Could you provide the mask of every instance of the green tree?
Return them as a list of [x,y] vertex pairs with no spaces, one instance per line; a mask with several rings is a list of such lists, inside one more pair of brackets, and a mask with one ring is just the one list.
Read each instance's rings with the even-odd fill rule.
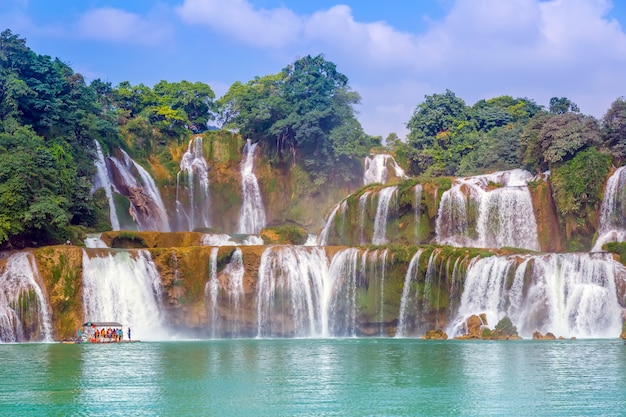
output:
[[626,100],[622,97],[614,101],[602,119],[602,137],[603,145],[613,156],[616,161],[620,166],[626,159]]
[[425,96],[425,100],[417,106],[412,116],[407,125],[410,131],[408,135],[409,142],[415,149],[423,149],[429,147],[437,136],[440,136],[448,132],[460,123],[468,121],[469,110],[464,101],[456,96],[452,91],[446,90],[445,94],[434,94],[429,96]]
[[162,117],[162,121],[174,125],[181,123],[190,130],[196,133],[206,131],[209,120],[215,119],[212,111],[215,107],[214,102],[215,94],[209,85],[199,82],[192,83],[185,80],[176,83],[172,83],[162,80],[154,86],[153,92],[157,95],[157,104],[154,113]]
[[365,134],[360,124],[356,119],[353,106],[359,103],[360,96],[348,87],[348,78],[336,70],[336,65],[324,59],[322,54],[314,57],[306,56],[283,69],[280,73],[256,78],[246,84],[238,82],[232,85],[228,92],[218,102],[220,110],[219,120],[224,127],[235,129],[245,138],[261,142],[266,153],[273,162],[278,164],[301,163],[321,184],[330,172],[340,173],[344,178],[355,176],[358,172],[348,160],[366,155],[370,148],[380,141]]
[[578,113],[580,112],[579,107],[572,101],[565,97],[552,97],[550,100],[549,109],[549,113],[559,115],[564,114],[569,112]]
[[72,216],[69,211],[71,203],[73,177],[67,169],[72,166],[72,158],[57,147],[51,150],[46,146],[43,139],[27,128],[18,128],[14,134],[0,134],[0,246],[10,245],[20,247],[57,241],[61,240],[68,229]]
[[598,122],[595,118],[577,113],[566,113],[562,114],[544,114],[534,118],[525,128],[520,137],[520,150],[523,155],[523,162],[528,166],[534,169],[541,170],[549,169],[550,165],[571,159],[577,152],[589,146],[594,146],[600,144],[600,132]]

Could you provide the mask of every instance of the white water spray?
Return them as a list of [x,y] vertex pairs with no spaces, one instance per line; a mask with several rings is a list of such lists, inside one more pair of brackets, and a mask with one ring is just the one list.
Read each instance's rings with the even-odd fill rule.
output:
[[183,155],[180,164],[180,169],[177,175],[176,202],[176,207],[178,228],[181,230],[193,231],[197,228],[203,228],[210,227],[209,210],[210,206],[209,183],[209,176],[208,178],[209,167],[207,162],[204,157],[203,148],[203,139],[200,135],[190,140],[187,151]]
[[402,179],[406,178],[406,175],[403,169],[399,166],[391,155],[385,154],[378,154],[374,155],[371,155],[364,158],[364,169],[363,184],[366,185],[373,183],[378,183],[385,184],[387,181],[390,174]]
[[378,194],[378,204],[376,212],[372,242],[375,245],[387,244],[387,225],[389,210],[393,195],[397,189],[397,185],[391,187],[387,187],[381,190]]
[[254,165],[254,152],[258,143],[252,144],[249,138],[244,148],[244,158],[241,163],[242,188],[243,192],[243,201],[240,213],[239,226],[239,233],[250,234],[258,234],[265,225],[266,220],[265,213],[260,190],[257,179],[253,171]]
[[[452,322],[448,334],[458,335],[463,322],[472,314],[486,314],[488,323],[493,328],[505,315],[510,318],[522,337],[531,337],[535,330],[544,333],[551,332],[558,336],[588,338],[601,338],[614,337],[621,332],[622,311],[617,298],[616,281],[626,282],[626,269],[607,254],[567,253],[519,257],[515,256],[501,257],[496,256],[473,260],[468,269],[465,287],[456,319]],[[508,289],[507,281],[512,275],[515,280]]]
[[0,342],[44,341],[48,342],[52,340],[52,329],[50,308],[40,284],[41,280],[33,254],[23,252],[18,252],[9,257],[4,268],[0,274]]
[[601,251],[604,244],[615,241],[622,242],[626,240],[626,167],[620,167],[609,178],[605,187],[604,196],[600,209],[598,233],[599,236],[594,245],[592,251]]
[[[127,153],[122,150],[122,159],[111,157],[110,159],[124,183],[124,186],[135,196],[131,199],[131,212],[140,231],[156,231],[169,232],[170,229],[166,211],[159,191],[154,181],[145,169],[135,162]],[[135,172],[139,176],[139,180],[135,176]]]
[[269,246],[263,253],[259,269],[259,278],[257,286],[257,316],[258,322],[257,337],[281,337],[288,336],[299,337],[322,336],[326,334],[326,304],[324,298],[324,285],[328,280],[328,268],[325,252],[320,248],[309,248],[294,246]]
[[405,278],[400,304],[396,337],[404,337],[408,336],[408,319],[411,314],[415,319],[419,307],[417,304],[418,294],[416,289],[412,289],[411,283],[414,282],[417,284],[417,280],[419,269],[419,262],[423,249],[419,249],[411,258]]
[[150,340],[164,340],[167,336],[161,307],[162,289],[160,277],[148,251],[141,250],[136,252],[124,251],[109,252],[107,256],[98,256],[90,257],[85,250],[83,254],[83,304],[85,321],[116,321],[132,329],[132,335],[133,339]]
[[537,234],[537,227],[530,194],[526,184],[533,178],[529,172],[521,170],[511,170],[473,177],[457,179],[452,188],[444,193],[439,208],[436,223],[437,242],[445,245],[498,248],[508,246],[534,250],[540,250]]
[[95,143],[97,152],[97,158],[94,162],[97,170],[92,190],[92,193],[99,188],[103,188],[109,204],[109,214],[112,230],[120,230],[120,225],[113,196],[114,187],[110,180],[104,156],[99,142],[95,139]]

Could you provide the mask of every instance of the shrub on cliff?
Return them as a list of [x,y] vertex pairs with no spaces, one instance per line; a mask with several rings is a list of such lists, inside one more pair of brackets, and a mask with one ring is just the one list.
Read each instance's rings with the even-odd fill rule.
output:
[[284,225],[284,226],[269,227],[261,230],[260,235],[263,240],[264,244],[285,244],[302,245],[306,242],[308,235],[307,231],[303,228],[299,226]]

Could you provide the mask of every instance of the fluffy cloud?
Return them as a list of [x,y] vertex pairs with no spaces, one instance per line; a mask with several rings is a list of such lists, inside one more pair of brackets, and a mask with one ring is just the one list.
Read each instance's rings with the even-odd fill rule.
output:
[[177,11],[184,21],[208,26],[213,30],[249,46],[282,51],[291,56],[322,52],[350,77],[352,83],[363,96],[361,115],[364,125],[376,128],[371,133],[384,135],[404,128],[397,123],[404,111],[403,123],[409,119],[412,111],[425,95],[450,89],[470,104],[480,99],[504,94],[529,97],[545,105],[551,96],[566,96],[578,103],[583,112],[600,116],[626,87],[626,82],[621,75],[626,59],[626,37],[619,23],[607,17],[613,4],[608,0],[455,0],[444,18],[430,21],[429,27],[423,32],[401,31],[385,22],[358,22],[349,6],[339,5],[307,15],[299,15],[285,8],[266,10],[256,8],[247,0],[186,0]]
[[155,46],[161,44],[169,37],[170,31],[169,26],[162,21],[155,18],[145,17],[118,9],[109,7],[104,7],[90,10],[83,14],[77,24],[77,30],[79,35],[83,37],[97,40]]
[[299,37],[302,26],[301,18],[291,11],[285,8],[278,8],[270,10],[256,9],[246,0],[186,0],[183,5],[177,8],[177,13],[188,23],[205,24],[214,29],[248,44],[259,47],[281,48],[287,46]]

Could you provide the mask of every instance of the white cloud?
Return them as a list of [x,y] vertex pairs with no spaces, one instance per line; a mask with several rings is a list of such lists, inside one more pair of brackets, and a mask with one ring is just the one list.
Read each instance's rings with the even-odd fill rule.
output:
[[302,27],[301,18],[291,11],[285,8],[278,8],[270,10],[256,9],[246,0],[185,0],[184,4],[176,9],[183,20],[190,23],[205,24],[217,31],[233,37],[245,43],[258,47],[267,47],[278,48],[286,46],[296,40]]
[[81,37],[104,41],[135,44],[142,45],[160,45],[170,36],[170,30],[169,25],[158,19],[149,17],[145,17],[119,9],[108,7],[104,7],[90,10],[81,16],[77,24],[77,29],[78,33]]
[[421,33],[402,31],[385,22],[358,22],[349,6],[341,5],[300,16],[285,8],[266,10],[256,8],[248,0],[186,0],[177,11],[186,22],[203,24],[216,31],[253,47],[283,52],[290,56],[322,52],[346,74],[363,97],[360,119],[370,133],[385,135],[391,131],[402,131],[416,105],[423,100],[423,96],[449,88],[471,105],[477,100],[504,94],[527,97],[545,105],[551,96],[566,96],[578,104],[583,112],[601,116],[609,106],[626,88],[626,77],[622,76],[626,58],[626,35],[618,22],[606,17],[613,4],[608,0],[455,0],[446,16],[438,20],[429,19],[429,27]]

